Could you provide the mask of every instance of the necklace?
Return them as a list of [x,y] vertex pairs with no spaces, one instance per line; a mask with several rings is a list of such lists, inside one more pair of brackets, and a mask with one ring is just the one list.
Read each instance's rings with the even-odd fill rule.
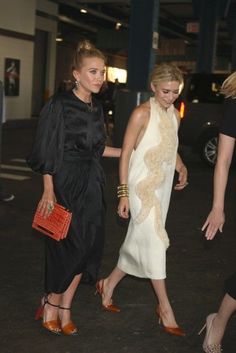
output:
[[79,101],[80,100],[86,105],[87,109],[87,111],[91,113],[92,111],[93,113],[93,107],[92,96],[90,102],[86,102],[80,98],[78,94],[74,88],[73,91],[73,92],[78,99],[79,97]]
[[91,100],[89,103],[85,102],[84,103],[86,104],[88,112],[93,112],[93,108],[92,97]]

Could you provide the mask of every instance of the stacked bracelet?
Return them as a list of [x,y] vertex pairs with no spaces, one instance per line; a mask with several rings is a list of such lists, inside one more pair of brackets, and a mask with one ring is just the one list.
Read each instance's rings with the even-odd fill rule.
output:
[[129,195],[128,185],[126,184],[122,184],[118,186],[117,189],[117,196],[118,198],[123,197],[128,197]]

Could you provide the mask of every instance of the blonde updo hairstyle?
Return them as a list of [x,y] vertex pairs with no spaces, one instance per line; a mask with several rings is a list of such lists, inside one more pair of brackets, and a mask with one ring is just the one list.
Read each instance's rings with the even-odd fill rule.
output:
[[94,58],[94,57],[102,59],[104,62],[105,64],[106,60],[106,59],[102,52],[98,49],[91,43],[87,40],[84,40],[78,44],[76,51],[74,55],[72,66],[72,70],[79,70],[83,65],[83,63],[84,59],[89,58]]
[[236,71],[226,78],[226,79],[223,83],[221,89],[221,93],[227,98],[229,98],[236,99]]
[[176,81],[180,83],[180,91],[182,90],[183,86],[183,75],[180,69],[175,65],[171,63],[162,63],[155,66],[150,76],[150,81],[152,85],[156,87],[159,83],[164,82],[169,82]]

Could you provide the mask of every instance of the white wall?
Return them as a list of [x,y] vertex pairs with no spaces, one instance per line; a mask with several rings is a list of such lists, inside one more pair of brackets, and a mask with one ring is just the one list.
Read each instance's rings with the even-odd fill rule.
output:
[[20,79],[19,96],[8,96],[5,98],[6,106],[6,120],[15,119],[23,119],[31,117],[32,83],[33,61],[34,41],[29,39],[19,39],[14,37],[15,32],[20,34],[33,36],[35,31],[35,22],[36,0],[0,0],[0,29],[9,31],[9,36],[4,34],[0,34],[0,78],[4,83],[5,58],[11,58],[20,60]]
[[1,36],[0,37],[0,78],[4,83],[4,70],[5,58],[12,58],[20,60],[20,79],[19,96],[10,96],[5,97],[6,107],[6,120],[15,119],[23,119],[32,117],[31,116],[32,84],[33,53],[34,43],[30,41],[23,40]]
[[0,0],[0,28],[26,34],[34,35],[35,25],[35,16],[36,0]]
[[50,1],[46,0],[37,0],[37,10],[38,10],[42,11],[51,15],[53,15],[57,16],[58,14],[58,8],[57,4],[54,3]]
[[[49,32],[49,37],[47,61],[46,84],[46,91],[49,96],[54,92],[55,80],[56,50],[57,21],[43,17],[36,16],[36,9],[56,17],[58,5],[47,0],[0,0],[0,30],[9,31],[9,34],[4,32],[0,33],[0,80],[4,82],[5,58],[11,58],[20,60],[20,81],[19,96],[6,96],[6,120],[17,119],[23,119],[30,118],[32,113],[32,109],[31,105],[32,99],[33,61],[34,55],[34,39],[31,40],[30,36],[34,36],[35,32],[35,28],[41,29]],[[15,32],[24,35],[28,35],[30,39],[15,38]]]

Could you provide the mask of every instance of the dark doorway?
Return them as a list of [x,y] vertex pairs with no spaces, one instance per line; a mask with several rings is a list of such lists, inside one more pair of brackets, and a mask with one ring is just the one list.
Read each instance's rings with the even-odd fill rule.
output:
[[48,32],[41,30],[36,29],[35,37],[34,60],[33,79],[32,102],[32,116],[38,116],[41,109],[44,103],[45,93],[46,68],[47,54],[48,36]]

